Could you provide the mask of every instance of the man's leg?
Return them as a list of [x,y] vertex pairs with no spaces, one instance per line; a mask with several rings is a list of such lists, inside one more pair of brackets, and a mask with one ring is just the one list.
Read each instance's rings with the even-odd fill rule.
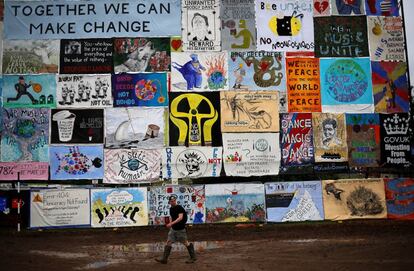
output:
[[185,245],[189,253],[190,257],[190,259],[185,262],[187,263],[193,263],[197,260],[195,252],[193,243],[189,243],[187,240],[185,243],[186,244],[182,243]]
[[22,95],[23,94],[19,92],[15,98],[7,98],[7,102],[14,101],[15,101],[19,100]]
[[168,239],[165,246],[164,247],[164,252],[162,258],[156,258],[155,260],[163,264],[167,264],[169,255],[170,255],[172,247],[172,245],[176,240],[174,232],[173,228],[172,230],[171,228],[168,234]]

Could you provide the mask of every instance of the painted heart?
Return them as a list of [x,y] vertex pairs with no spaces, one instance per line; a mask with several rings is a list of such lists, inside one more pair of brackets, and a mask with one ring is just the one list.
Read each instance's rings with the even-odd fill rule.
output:
[[328,1],[324,1],[322,2],[315,2],[314,5],[315,9],[320,13],[322,13],[327,9],[329,5]]
[[180,40],[172,40],[171,43],[171,47],[176,51],[181,47],[182,43],[182,41]]
[[269,63],[265,61],[261,62],[260,63],[260,67],[262,71],[266,71],[268,69],[269,65]]

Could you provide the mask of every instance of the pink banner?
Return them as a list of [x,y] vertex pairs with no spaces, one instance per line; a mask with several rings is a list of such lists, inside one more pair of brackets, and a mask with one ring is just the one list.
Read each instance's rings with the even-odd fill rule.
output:
[[8,181],[11,180],[18,180],[18,173],[20,173],[20,177],[19,180],[48,180],[48,166],[49,166],[47,162],[39,162],[23,163],[8,162],[4,163],[0,163],[0,180]]

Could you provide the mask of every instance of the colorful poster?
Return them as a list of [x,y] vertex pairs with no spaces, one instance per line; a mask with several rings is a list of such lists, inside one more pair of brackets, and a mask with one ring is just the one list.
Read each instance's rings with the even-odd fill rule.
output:
[[276,175],[278,174],[281,157],[281,153],[279,143],[279,133],[223,133],[223,152],[224,168],[227,176],[253,176]]
[[373,91],[375,107],[375,112],[382,113],[389,113],[408,112],[410,107],[409,98],[409,91],[407,75],[407,62],[371,62],[372,75]]
[[60,43],[60,74],[92,74],[113,73],[113,39],[84,39],[80,40],[68,39],[62,39]]
[[104,159],[103,154],[103,149],[102,145],[91,145],[87,146],[50,146],[50,180],[65,180],[88,179],[103,179],[104,175],[104,170],[103,163]]
[[45,74],[41,75],[3,75],[3,106],[13,108],[23,107],[28,108],[28,107],[35,108],[47,107],[52,108],[56,107],[56,84],[55,75],[49,74]]
[[219,0],[199,1],[191,1],[181,0],[182,21],[181,22],[182,31],[183,51],[221,51],[221,43],[220,2]]
[[320,66],[321,89],[322,107],[322,112],[327,113],[374,113],[374,105],[372,87],[371,70],[369,58],[332,58],[330,59],[320,59]]
[[92,227],[117,227],[140,226],[144,226],[148,225],[148,221],[147,188],[117,188],[115,189],[91,189],[91,201],[92,205],[91,210],[91,221]]
[[313,0],[314,7],[313,12],[314,17],[321,16],[330,16],[331,14],[331,7],[330,0]]
[[164,179],[189,178],[212,177],[219,177],[222,166],[222,147],[199,147],[195,146],[187,147],[181,146],[179,147],[169,147],[162,150],[162,175]]
[[174,36],[170,37],[170,51],[173,52],[183,52],[182,47],[182,41],[181,36]]
[[289,100],[288,107],[289,112],[321,112],[320,83],[320,77],[319,58],[287,58],[286,61],[288,102]]
[[384,182],[383,179],[344,179],[340,180],[322,180],[323,196],[323,201],[325,216],[325,220],[365,219],[372,219],[387,218],[387,210],[385,200]]
[[317,17],[314,19],[315,33],[315,57],[358,57],[369,56],[367,29],[367,20],[366,16],[330,16],[328,17]]
[[255,50],[256,46],[256,34],[255,19],[254,0],[245,1],[221,0],[220,14],[220,18],[222,22],[221,26],[222,30],[221,29],[222,50],[228,50],[240,51],[245,50]]
[[42,189],[44,190],[32,190],[30,193],[30,228],[62,227],[69,227],[90,226],[90,208],[89,189],[74,189],[52,190]]
[[171,58],[170,55],[170,38],[119,38],[114,40],[114,69],[115,73],[132,72],[153,72],[170,71]]
[[75,39],[82,38],[127,37],[145,37],[181,35],[181,10],[180,1],[174,0],[127,0],[117,1],[107,0],[83,2],[85,1],[58,0],[48,4],[43,1],[25,2],[19,5],[9,1],[5,3],[5,39],[53,39],[70,38]]
[[286,91],[280,91],[279,94],[279,113],[286,113],[288,112],[287,99],[287,95]]
[[167,73],[150,73],[128,74],[124,73],[122,74],[114,74],[113,80],[114,107],[144,106],[168,106],[168,90]]
[[265,188],[266,210],[268,222],[286,222],[309,221],[315,221],[324,220],[324,216],[322,194],[322,188],[321,181],[310,181],[300,182],[294,181],[296,182],[286,182],[266,183]]
[[49,118],[50,110],[45,108],[33,109],[28,108],[22,109],[9,109],[3,108],[3,123],[1,141],[1,161],[6,162],[49,162],[49,157],[48,155],[49,149],[48,145],[49,141]]
[[382,165],[391,167],[406,166],[410,166],[411,149],[410,128],[409,130],[410,117],[408,113],[397,113],[395,114],[380,114],[381,138],[382,138],[381,145],[381,161]]
[[186,185],[174,186],[168,185],[170,186],[154,187],[150,187],[148,195],[149,215],[149,225],[163,225],[168,224],[170,217],[170,206],[167,199],[171,196],[177,196],[177,204],[181,205],[186,210],[188,218],[187,220],[187,224],[198,224],[205,223],[205,191],[204,186],[198,185],[190,186]]
[[49,164],[46,162],[17,162],[19,163],[11,162],[0,162],[0,180],[48,180],[49,174]]
[[365,14],[364,6],[364,0],[330,0],[331,4],[330,3],[331,9],[331,15],[358,15]]
[[95,108],[112,107],[112,96],[111,75],[58,75],[56,79],[57,81],[57,90],[56,88],[57,104],[57,108]]
[[399,0],[365,0],[365,4],[366,14],[368,15],[389,16],[399,16]]
[[3,60],[2,65],[4,74],[23,74],[52,73],[58,73],[59,57],[59,40],[49,40],[45,41],[41,40],[3,40]]
[[[268,1],[255,1],[257,37],[257,49],[267,51],[313,51],[315,46],[314,42],[313,7],[313,0],[302,0],[299,4],[297,0],[270,0]],[[315,29],[321,27],[317,26]]]
[[264,201],[265,201],[264,194],[264,184],[212,184],[205,186],[206,204],[206,223],[213,223],[250,222],[261,222],[266,220]]
[[141,148],[149,149],[160,148],[164,146],[165,138],[164,140],[165,115],[166,110],[162,107],[139,107],[135,108],[109,108],[105,110],[106,137],[105,142],[105,148]]
[[50,144],[100,144],[104,143],[104,113],[103,109],[51,109],[51,117]]
[[22,189],[18,193],[17,189],[9,190],[0,189],[0,226],[6,226],[13,229],[17,226],[17,221],[20,222],[21,228],[28,228],[29,224],[28,218],[30,214],[30,190]]
[[234,91],[220,92],[221,122],[221,128],[222,132],[279,132],[279,115],[278,104],[279,106],[278,92]]
[[410,220],[414,219],[414,178],[395,178],[393,179],[384,179],[385,187],[385,191],[387,210],[387,219]]
[[207,53],[208,52],[194,53],[171,53],[172,60],[171,77],[171,91],[205,91],[209,90],[211,91],[226,90],[229,88],[227,52]]
[[288,114],[281,114],[281,137],[280,141],[282,153],[282,157],[281,161],[282,165],[286,167],[308,165],[314,163],[314,149],[313,140],[312,117],[312,113],[290,113]]
[[117,149],[111,150],[107,149],[104,151],[105,157],[105,174],[103,183],[114,183],[118,184],[139,183],[146,183],[160,179],[161,163],[161,152],[157,150],[129,149]]
[[343,162],[348,161],[348,154],[345,121],[345,114],[314,113],[313,114],[312,121],[315,152],[315,162]]
[[229,83],[230,89],[237,90],[269,90],[276,91],[274,90],[284,91],[286,90],[285,67],[285,58],[282,52],[247,51],[249,52],[230,52],[229,65]]
[[405,61],[405,44],[404,37],[403,22],[402,17],[394,17],[372,16],[367,17],[368,21],[368,32],[370,52],[370,56],[371,60],[378,61],[384,60],[385,61]]

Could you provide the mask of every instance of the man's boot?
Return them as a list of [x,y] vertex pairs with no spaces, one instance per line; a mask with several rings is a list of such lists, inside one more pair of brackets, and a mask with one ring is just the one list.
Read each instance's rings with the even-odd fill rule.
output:
[[190,259],[185,262],[188,263],[193,263],[197,260],[193,244],[191,242],[188,247],[187,245],[187,249],[189,253],[190,257]]
[[165,245],[167,246],[164,247],[164,253],[162,258],[156,258],[155,260],[160,263],[165,264],[167,264],[168,260],[168,258],[170,254],[172,248],[173,247]]

